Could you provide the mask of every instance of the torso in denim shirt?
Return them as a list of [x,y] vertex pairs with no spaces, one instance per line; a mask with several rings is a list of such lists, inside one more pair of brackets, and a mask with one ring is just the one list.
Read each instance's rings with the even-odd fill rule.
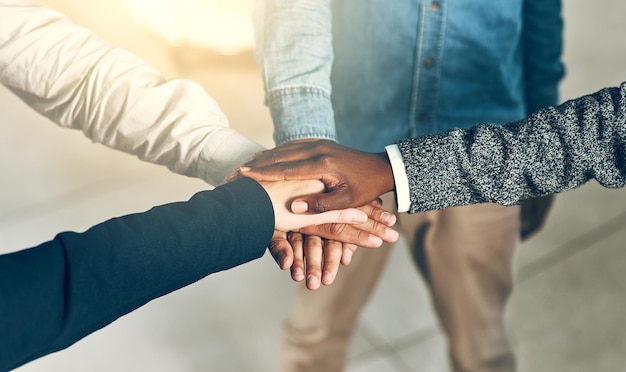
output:
[[446,0],[438,1],[398,0],[338,0],[333,2],[333,40],[335,55],[332,74],[333,104],[339,141],[346,145],[368,151],[380,151],[386,145],[400,139],[438,132],[457,127],[466,127],[479,123],[504,123],[522,118],[525,114],[521,37],[522,27],[522,0],[495,1],[491,0]]

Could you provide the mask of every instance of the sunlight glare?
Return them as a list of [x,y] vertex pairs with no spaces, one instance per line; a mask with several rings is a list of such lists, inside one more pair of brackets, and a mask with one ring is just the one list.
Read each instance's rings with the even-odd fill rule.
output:
[[233,54],[253,48],[254,44],[251,14],[255,0],[124,0],[126,5],[134,16],[148,28],[160,36],[170,45],[189,45],[211,49],[223,54]]

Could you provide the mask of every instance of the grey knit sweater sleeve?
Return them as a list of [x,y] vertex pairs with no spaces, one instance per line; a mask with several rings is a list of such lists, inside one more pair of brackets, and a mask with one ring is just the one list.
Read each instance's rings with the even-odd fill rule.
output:
[[541,110],[526,119],[501,126],[484,124],[466,130],[456,129],[434,135],[399,141],[398,145],[405,161],[411,196],[410,213],[456,206],[488,202],[506,205],[514,205],[529,197],[557,193],[580,186],[593,178],[605,187],[622,188],[626,182],[626,83],[622,83],[619,88],[606,88],[595,93],[566,102],[562,105]]

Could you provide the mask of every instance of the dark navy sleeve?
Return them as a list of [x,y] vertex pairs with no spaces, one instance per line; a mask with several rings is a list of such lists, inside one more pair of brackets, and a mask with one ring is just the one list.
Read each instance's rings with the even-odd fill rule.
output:
[[273,207],[267,194],[259,184],[249,179],[244,179],[207,191],[197,193],[189,201],[158,206],[146,212],[115,218],[95,226],[83,233],[64,232],[57,235],[53,240],[32,248],[0,256],[0,371],[9,370],[49,353],[60,350],[156,298],[194,282],[212,273],[231,268],[262,256],[271,238],[274,225]]

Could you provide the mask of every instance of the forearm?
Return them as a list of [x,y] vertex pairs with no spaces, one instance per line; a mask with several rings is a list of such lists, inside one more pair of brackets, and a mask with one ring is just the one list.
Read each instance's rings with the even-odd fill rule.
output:
[[623,155],[626,144],[626,83],[617,88],[608,88],[591,95],[567,102],[559,106],[542,110],[524,120],[503,126],[483,125],[466,130],[454,130],[433,136],[404,140],[398,143],[404,159],[411,193],[411,213],[462,205],[490,202],[505,205],[514,205],[529,197],[553,194],[580,186],[591,179],[595,179],[605,187],[617,188],[625,185],[626,164]]
[[333,58],[332,41],[332,20],[330,0],[265,0],[259,2],[255,14],[256,56],[262,72],[266,91],[266,101],[270,109],[275,127],[275,140],[278,145],[291,141],[305,138],[336,139],[332,106],[330,76]]
[[36,110],[61,126],[82,130],[87,137],[110,147],[135,155],[144,160],[163,165],[178,173],[202,178],[213,184],[220,184],[232,169],[249,159],[249,155],[262,148],[228,127],[228,121],[218,106],[202,87],[191,81],[178,79],[169,81],[144,61],[97,38],[92,32],[74,24],[58,12],[23,1],[0,1],[0,17],[3,23],[0,32],[0,81]]
[[564,67],[561,59],[563,44],[563,25],[561,0],[524,0],[523,5],[523,55],[525,98],[526,102],[526,112],[529,116],[538,110],[559,104],[558,91],[558,85],[564,74]]
[[158,297],[194,282],[212,273],[230,268],[262,256],[272,235],[274,218],[272,204],[261,186],[249,179],[228,184],[211,191],[198,193],[188,202],[160,206],[143,213],[116,218],[97,225],[83,233],[61,233],[53,240],[34,248],[0,256],[0,366],[0,370],[12,369],[30,360],[67,347],[92,332],[105,326],[121,316]]

